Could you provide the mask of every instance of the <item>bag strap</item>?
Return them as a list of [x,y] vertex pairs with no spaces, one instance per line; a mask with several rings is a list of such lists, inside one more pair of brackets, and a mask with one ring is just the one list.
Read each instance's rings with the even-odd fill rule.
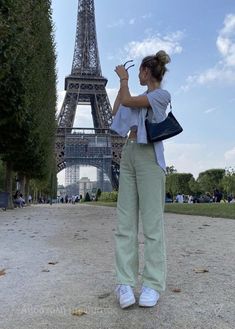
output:
[[[150,110],[147,109],[145,118],[149,117],[148,116],[148,111]],[[150,106],[148,107],[152,109],[152,107]]]
[[[170,112],[172,112],[172,106],[171,101],[169,102],[170,106]],[[148,116],[148,108],[146,114],[145,118],[149,117]],[[150,107],[151,109],[151,106]]]

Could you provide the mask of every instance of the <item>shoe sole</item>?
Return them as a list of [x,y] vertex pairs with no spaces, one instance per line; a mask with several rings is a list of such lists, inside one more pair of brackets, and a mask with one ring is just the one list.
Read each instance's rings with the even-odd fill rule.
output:
[[157,303],[156,301],[155,303],[149,302],[139,302],[139,306],[142,307],[152,307],[156,305]]
[[121,308],[124,309],[129,307],[135,304],[136,302],[136,300],[134,299],[132,299],[123,304],[120,304]]

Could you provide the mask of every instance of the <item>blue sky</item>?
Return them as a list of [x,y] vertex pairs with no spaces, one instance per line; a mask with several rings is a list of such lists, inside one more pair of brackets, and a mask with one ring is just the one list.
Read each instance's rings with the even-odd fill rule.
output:
[[[133,94],[140,94],[144,89],[138,85],[138,68],[142,57],[156,52],[161,49],[165,49],[171,57],[172,62],[168,66],[169,71],[162,86],[172,94],[173,111],[185,130],[182,134],[164,143],[165,147],[165,154],[167,165],[174,165],[178,172],[191,172],[196,179],[199,172],[212,168],[224,168],[230,166],[235,167],[235,23],[235,0],[200,0],[194,1],[179,0],[175,1],[171,0],[160,1],[156,0],[135,1],[113,0],[95,0],[96,18],[96,26],[100,59],[103,75],[108,79],[107,90],[112,105],[119,85],[119,81],[114,71],[116,65],[123,62],[127,59],[134,59],[135,65],[130,74],[130,89]],[[64,95],[64,79],[66,75],[70,74],[74,48],[78,0],[52,0],[53,17],[55,26],[55,36],[57,47],[58,92],[58,108],[60,108]],[[89,107],[79,107],[77,112],[76,121],[77,126],[91,126],[92,122]],[[91,170],[85,167],[81,175],[93,175]]]

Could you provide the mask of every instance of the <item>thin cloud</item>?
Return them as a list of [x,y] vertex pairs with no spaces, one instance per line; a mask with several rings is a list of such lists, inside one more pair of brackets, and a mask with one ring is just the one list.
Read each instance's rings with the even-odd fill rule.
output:
[[179,31],[163,36],[159,34],[151,37],[145,38],[144,40],[140,41],[132,41],[128,43],[125,47],[126,57],[135,59],[143,57],[147,55],[156,53],[156,51],[162,49],[166,51],[167,53],[172,54],[177,53],[181,53],[183,49],[181,45],[180,44],[181,38],[182,40],[183,33]]
[[121,28],[125,26],[126,24],[133,25],[135,24],[136,20],[135,18],[131,18],[127,21],[125,21],[125,20],[121,18],[121,19],[118,20],[112,23],[107,25],[108,28]]
[[111,61],[109,60],[113,60],[117,57],[112,54],[108,54],[107,57],[108,60]]
[[137,19],[133,18],[129,20],[129,25],[134,25],[136,20]]
[[235,67],[235,14],[230,14],[225,17],[224,24],[223,28],[220,31],[217,40],[216,44],[218,49],[221,54],[226,65],[230,66]]
[[208,109],[203,113],[208,114],[216,111],[216,108],[210,108]]
[[148,19],[152,17],[152,15],[153,14],[149,13],[147,14],[146,14],[142,16],[137,18],[137,19],[133,17],[128,20],[125,21],[125,20],[121,18],[116,21],[111,23],[106,26],[109,28],[119,28],[125,26],[126,24],[133,25],[136,23],[136,20],[143,19]]
[[227,162],[231,165],[235,166],[235,147],[225,152],[224,156]]
[[142,19],[148,19],[152,17],[152,13],[149,13],[142,15]]
[[203,72],[198,74],[189,76],[186,80],[186,84],[180,87],[180,91],[188,91],[194,84],[203,85],[216,82],[221,83],[235,84],[235,14],[229,14],[224,18],[224,23],[222,28],[219,32],[216,42],[216,46],[221,56],[221,60],[214,65],[213,67],[209,68]]
[[216,66],[216,67],[206,70],[205,72],[197,76],[196,81],[199,84],[204,85],[208,83],[209,82],[225,82],[230,83],[230,84],[235,82],[235,72],[232,68],[220,67]]
[[226,162],[224,155],[212,150],[208,153],[208,146],[204,144],[194,143],[179,143],[172,141],[166,142],[164,144],[166,160],[167,165],[174,165],[178,172],[192,173],[195,178],[197,178],[198,174],[208,169],[215,168],[225,168]]
[[122,27],[126,24],[125,23],[124,19],[120,19],[112,23],[107,25],[108,28],[111,28]]

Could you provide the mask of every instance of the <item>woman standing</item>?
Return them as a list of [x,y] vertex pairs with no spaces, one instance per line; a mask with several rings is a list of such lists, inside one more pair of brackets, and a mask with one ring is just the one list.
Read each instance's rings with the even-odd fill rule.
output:
[[151,122],[162,122],[166,117],[166,109],[171,100],[168,91],[161,89],[161,83],[166,70],[166,64],[170,62],[170,57],[162,50],[155,55],[145,57],[142,61],[139,70],[139,84],[147,87],[146,93],[135,97],[130,94],[128,86],[128,73],[123,65],[117,66],[115,70],[120,79],[120,89],[114,104],[112,113],[114,117],[111,128],[125,138],[130,131],[126,144],[123,148],[120,169],[119,191],[117,208],[118,220],[115,236],[116,247],[115,252],[117,285],[115,292],[121,307],[125,308],[135,304],[136,300],[132,288],[135,287],[139,272],[138,239],[139,210],[141,215],[144,237],[144,259],[145,263],[142,278],[142,287],[138,306],[149,307],[156,305],[159,298],[159,293],[165,290],[166,278],[166,260],[163,217],[165,200],[165,169],[164,150],[162,142],[148,143],[146,134],[145,123],[146,114]]

